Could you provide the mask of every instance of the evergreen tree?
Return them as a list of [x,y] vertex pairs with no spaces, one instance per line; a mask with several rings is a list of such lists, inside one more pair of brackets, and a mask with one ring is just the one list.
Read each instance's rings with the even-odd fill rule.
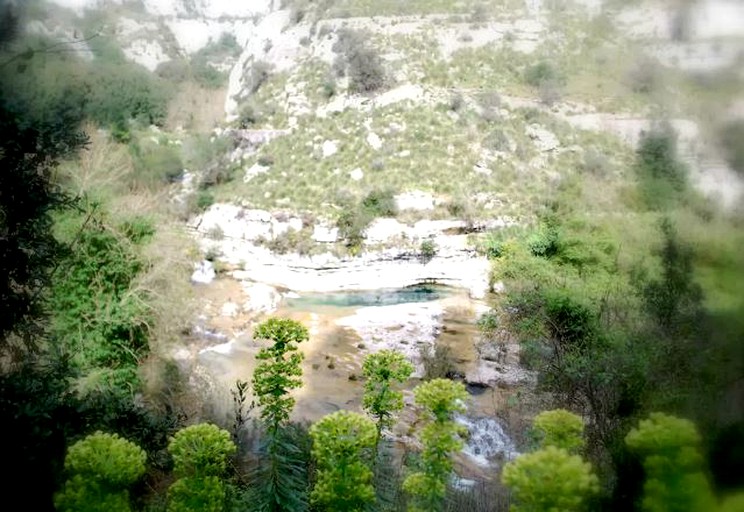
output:
[[271,318],[258,326],[253,334],[256,339],[268,340],[272,342],[271,346],[261,349],[256,357],[260,361],[254,372],[253,379],[253,388],[258,400],[258,405],[262,407],[261,418],[265,422],[271,436],[275,436],[279,427],[287,422],[295,402],[289,394],[291,390],[302,386],[302,370],[300,364],[304,355],[298,351],[298,344],[309,339],[308,331],[302,324],[289,319]]
[[170,487],[168,493],[168,512],[218,512],[222,510],[225,499],[225,486],[221,478],[226,471],[229,458],[236,452],[236,447],[228,432],[214,425],[204,423],[187,427],[176,433],[169,443],[168,450],[174,460],[174,474],[179,478]]
[[298,351],[298,345],[309,339],[309,333],[303,325],[290,319],[271,318],[258,326],[254,333],[254,338],[271,341],[272,345],[261,349],[257,356],[259,363],[254,372],[252,384],[268,435],[265,450],[265,455],[262,459],[257,479],[261,487],[259,509],[271,512],[299,512],[307,507],[306,491],[307,485],[307,473],[301,450],[286,428],[295,402],[288,392],[302,386],[302,369],[300,365],[304,355]]
[[453,470],[452,454],[462,448],[463,444],[464,427],[454,421],[455,414],[465,411],[464,401],[468,396],[463,384],[446,379],[435,379],[418,386],[414,391],[415,402],[424,409],[424,417],[429,423],[420,434],[423,447],[421,455],[422,467],[420,471],[410,474],[404,481],[404,490],[412,496],[410,509],[415,512],[430,512],[442,510],[448,482]]
[[544,411],[537,415],[533,421],[533,428],[537,434],[539,446],[542,448],[549,446],[565,449],[567,452],[572,453],[583,447],[584,443],[583,434],[584,428],[584,424],[580,417],[564,409],[555,409],[557,410]]
[[124,512],[130,510],[128,488],[143,476],[145,472],[146,453],[136,445],[114,434],[97,432],[70,446],[65,459],[65,470],[71,475],[62,489],[55,497],[55,505],[61,512],[105,512],[109,511]]
[[646,477],[642,505],[642,510],[649,512],[702,512],[716,509],[708,481],[703,471],[704,460],[700,450],[701,437],[691,421],[660,413],[651,413],[648,419],[641,420],[637,428],[632,429],[625,438],[629,448],[641,456]]
[[514,512],[575,512],[583,509],[585,498],[599,489],[597,476],[593,474],[590,464],[582,460],[580,456],[571,454],[564,449],[553,446],[548,446],[534,452],[522,455],[505,465],[502,475],[502,480],[512,491],[516,503],[510,508]]
[[364,388],[363,407],[376,421],[376,427],[377,431],[376,444],[378,443],[382,430],[391,427],[393,423],[393,416],[403,408],[403,396],[402,392],[394,388],[395,384],[404,384],[414,371],[413,365],[401,353],[390,350],[381,350],[383,351],[367,355],[363,363],[363,374],[366,379]]

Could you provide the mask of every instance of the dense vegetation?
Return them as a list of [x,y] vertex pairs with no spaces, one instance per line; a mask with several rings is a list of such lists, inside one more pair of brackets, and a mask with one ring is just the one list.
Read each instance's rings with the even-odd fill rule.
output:
[[[233,169],[219,161],[224,148],[204,134],[176,145],[164,131],[172,86],[186,79],[209,89],[221,86],[226,74],[212,60],[236,56],[237,42],[226,35],[191,57],[161,66],[154,75],[128,61],[111,38],[91,37],[92,61],[59,50],[44,37],[20,37],[14,10],[0,11],[0,273],[0,432],[5,440],[3,498],[28,510],[93,511],[262,511],[625,510],[697,512],[741,511],[744,440],[741,381],[744,372],[741,217],[719,211],[694,191],[678,153],[672,128],[661,123],[642,137],[621,196],[622,216],[584,211],[583,185],[566,179],[539,208],[534,223],[477,236],[476,246],[493,261],[492,281],[504,281],[506,292],[478,323],[484,342],[498,344],[505,332],[519,340],[523,365],[539,374],[535,401],[547,409],[534,417],[522,454],[482,483],[494,499],[477,503],[455,478],[456,457],[467,435],[456,419],[467,407],[467,393],[441,352],[423,358],[424,374],[407,403],[403,390],[415,370],[403,354],[387,350],[368,355],[363,364],[364,393],[359,412],[337,411],[310,425],[293,422],[294,391],[302,387],[302,346],[310,337],[307,327],[287,318],[270,318],[253,329],[261,348],[250,384],[238,380],[233,391],[234,411],[230,420],[204,407],[162,345],[184,338],[189,326],[172,282],[187,281],[183,275],[161,274],[163,266],[178,270],[177,253],[163,242],[172,219],[209,206],[214,199],[208,188],[231,180]],[[344,31],[334,47],[336,77],[326,78],[326,97],[335,94],[335,79],[347,75],[351,91],[369,94],[389,83],[382,60],[360,32]],[[393,189],[372,187],[359,197],[342,195],[336,227],[352,255],[362,250],[365,231],[374,218],[397,215]],[[165,203],[163,190],[181,177],[187,163],[205,170],[195,202],[176,212],[141,205]],[[567,80],[551,62],[539,61],[514,74],[550,105]],[[497,127],[498,94],[482,92],[478,126],[487,128],[486,146],[508,152],[507,125]],[[741,170],[740,123],[731,123],[718,139],[733,167]],[[417,418],[408,431],[417,449],[397,450],[392,432],[411,408]],[[462,97],[453,96],[452,103],[429,117],[437,127],[464,108]],[[607,164],[597,154],[588,154],[581,171],[604,180]],[[270,80],[270,65],[256,63],[251,77],[254,94]],[[244,107],[240,122],[250,127],[268,113]],[[438,248],[428,239],[418,247],[423,264],[435,257]],[[468,218],[470,205],[452,200],[449,213]],[[520,128],[543,114],[525,110],[517,122]],[[301,21],[304,5],[294,5],[292,17]],[[103,146],[103,157],[90,163],[91,153]],[[415,134],[423,148],[428,131]],[[277,158],[292,158],[292,151],[277,152]]]

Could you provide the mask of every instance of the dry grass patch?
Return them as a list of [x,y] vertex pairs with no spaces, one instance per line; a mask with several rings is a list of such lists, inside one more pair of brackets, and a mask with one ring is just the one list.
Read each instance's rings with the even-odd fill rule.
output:
[[195,132],[208,132],[223,122],[225,115],[225,103],[227,95],[227,87],[215,89],[204,87],[192,82],[187,82],[181,85],[169,105],[169,110],[165,126],[170,130],[174,130],[179,127]]

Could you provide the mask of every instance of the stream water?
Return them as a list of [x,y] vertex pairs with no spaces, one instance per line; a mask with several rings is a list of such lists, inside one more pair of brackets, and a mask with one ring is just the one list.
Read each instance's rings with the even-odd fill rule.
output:
[[329,306],[341,308],[350,308],[386,306],[408,303],[428,302],[442,299],[453,296],[457,291],[440,285],[417,285],[409,287],[394,289],[383,289],[368,291],[329,292],[323,293],[304,293],[300,295],[289,297],[285,302],[285,308],[298,311],[308,311],[318,307]]
[[[378,322],[382,337],[411,333],[414,338],[419,330],[430,333],[433,327],[437,331],[436,343],[448,347],[458,372],[465,373],[477,360],[475,345],[477,330],[475,323],[477,304],[469,298],[466,291],[434,285],[423,285],[410,288],[328,293],[287,294],[275,314],[301,321],[310,330],[310,340],[302,345],[304,386],[293,393],[297,401],[293,415],[295,419],[312,421],[340,409],[360,410],[363,388],[360,379],[362,358],[369,352],[356,329],[338,325],[338,321],[363,313],[372,315],[373,321]],[[256,319],[246,314],[221,315],[222,303],[243,301],[241,284],[229,279],[219,279],[210,284],[197,286],[201,301],[208,305],[204,339],[209,335],[210,346],[199,351],[198,360],[224,389],[229,389],[238,380],[250,381],[255,365],[255,355],[262,346],[250,336],[251,327]],[[478,476],[494,462],[510,457],[515,447],[496,418],[496,413],[503,400],[502,389],[480,388],[471,393],[467,414],[458,420],[469,430],[469,438],[462,463],[471,469],[467,474]],[[414,408],[408,406],[402,414],[395,435],[408,436],[416,420]],[[412,378],[405,392],[407,404],[413,401],[411,390],[421,381]],[[214,333],[223,333],[228,341],[220,343]],[[435,319],[429,311],[442,312]]]

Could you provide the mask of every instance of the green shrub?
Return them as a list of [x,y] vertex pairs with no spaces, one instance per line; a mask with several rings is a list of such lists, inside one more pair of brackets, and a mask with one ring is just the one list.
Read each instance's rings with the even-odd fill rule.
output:
[[482,337],[487,340],[493,340],[499,328],[499,322],[498,317],[494,312],[489,312],[482,315],[477,322],[477,326]]
[[555,79],[547,80],[540,83],[538,93],[540,100],[545,106],[551,106],[560,100],[562,96],[562,85],[560,81]]
[[274,158],[271,154],[263,153],[258,157],[257,162],[260,166],[269,167],[273,165],[274,165],[275,160]]
[[61,238],[75,237],[75,249],[60,263],[58,276],[65,276],[54,281],[49,298],[50,310],[54,312],[52,327],[53,334],[63,340],[73,355],[73,361],[81,369],[87,371],[97,370],[100,375],[103,389],[115,388],[129,392],[138,379],[136,369],[139,359],[147,355],[151,315],[144,293],[132,290],[136,278],[145,268],[137,254],[135,244],[148,240],[150,232],[143,219],[128,223],[118,230],[108,225],[102,214],[92,214],[86,224],[81,215],[60,220]]
[[461,112],[465,105],[465,101],[463,95],[460,93],[454,93],[450,98],[449,105],[449,109],[454,112]]
[[184,59],[174,59],[159,64],[155,70],[155,74],[162,79],[177,84],[183,83],[191,78],[191,70],[189,62]]
[[675,201],[681,198],[687,187],[687,167],[677,160],[677,153],[676,136],[670,127],[663,127],[643,134],[637,151],[636,172],[640,180],[640,191],[645,202],[651,209],[662,209],[668,207]]
[[551,446],[535,452],[524,454],[506,464],[502,473],[502,482],[513,490],[515,504],[512,509],[516,512],[559,510],[564,511],[583,510],[586,499],[599,491],[599,481],[590,464],[577,455],[572,455],[567,451]]
[[545,295],[545,310],[548,320],[547,324],[552,337],[567,346],[574,346],[582,344],[596,333],[595,314],[589,307],[576,301],[566,291],[556,291]]
[[238,117],[238,123],[240,128],[247,129],[262,122],[266,116],[263,108],[259,106],[255,100],[251,99],[240,107]]
[[322,85],[321,91],[324,98],[329,99],[336,95],[337,87],[336,81],[332,75],[328,75],[325,79]]
[[336,223],[340,237],[345,243],[346,247],[351,249],[355,252],[361,249],[364,238],[364,233],[368,226],[375,218],[396,216],[397,208],[392,190],[386,189],[376,189],[369,192],[358,205],[352,200],[345,198],[340,202],[344,204]]
[[131,512],[131,508],[128,491],[112,491],[100,483],[88,481],[80,475],[75,475],[66,481],[63,487],[54,497],[55,508],[60,512]]
[[502,152],[510,150],[510,141],[502,129],[496,128],[490,132],[482,142],[483,147],[490,150]]
[[217,69],[210,62],[208,57],[200,56],[193,56],[191,63],[191,75],[195,82],[205,87],[213,89],[217,89],[226,85],[228,78],[228,73]]
[[550,446],[565,450],[570,453],[577,453],[584,445],[584,423],[581,417],[564,409],[554,409],[556,410],[543,411],[534,418],[533,423],[533,429],[536,435],[540,448],[544,448]]
[[199,54],[211,57],[221,57],[225,56],[238,57],[242,50],[236,38],[232,33],[224,32],[217,41],[212,41],[198,52]]
[[69,447],[65,460],[65,469],[71,476],[54,498],[57,509],[63,512],[89,511],[94,512],[127,512],[131,511],[127,489],[143,476],[145,472],[146,453],[140,447],[116,435],[96,432]]
[[228,432],[212,424],[203,423],[190,426],[178,431],[168,444],[168,450],[174,460],[174,473],[180,477],[192,477],[221,476],[226,470],[229,459],[237,450]]
[[421,242],[419,249],[419,258],[425,263],[431,261],[436,255],[438,251],[436,244],[433,240],[425,240]]
[[141,478],[145,472],[146,453],[139,447],[133,443],[121,438],[116,434],[97,432],[70,446],[65,459],[65,469],[71,473],[117,488],[124,488],[131,485]]
[[273,252],[279,254],[284,254],[294,252],[300,255],[308,255],[312,253],[316,246],[315,242],[312,238],[312,229],[303,229],[299,231],[292,229],[288,229],[287,231],[267,241],[262,243]]
[[172,183],[178,181],[183,175],[184,166],[178,148],[167,143],[156,144],[150,141],[146,141],[142,144],[134,142],[130,144],[135,170],[133,177],[135,187],[142,186],[146,188],[155,188],[165,183]]
[[383,87],[385,83],[385,72],[382,61],[377,51],[367,46],[366,42],[370,35],[361,31],[341,29],[338,34],[338,38],[333,47],[333,51],[339,54],[334,62],[333,67],[338,77],[348,73],[351,91],[361,93],[373,92]]
[[235,168],[225,162],[220,161],[216,161],[203,171],[199,186],[202,191],[210,187],[229,182],[234,178]]
[[504,243],[501,237],[494,233],[489,233],[479,241],[478,248],[479,252],[484,255],[489,259],[494,259],[499,258],[503,255],[504,249]]
[[168,96],[163,84],[145,69],[133,64],[123,63],[100,62],[96,61],[86,82],[88,89],[86,112],[90,118],[102,125],[123,127],[130,119],[145,125],[163,125],[167,114]]
[[219,478],[212,476],[204,477],[187,477],[176,480],[170,487],[168,491],[168,512],[223,512],[226,493],[225,485]]
[[389,189],[376,189],[369,192],[362,200],[361,206],[365,213],[372,218],[381,217],[393,217],[398,213],[393,191]]
[[139,216],[122,222],[120,229],[123,235],[134,244],[141,244],[150,241],[155,233],[155,228],[151,219]]
[[207,191],[203,190],[198,193],[196,201],[196,206],[199,211],[205,211],[213,204],[215,200],[213,195]]
[[366,48],[362,48],[348,58],[348,70],[350,89],[355,92],[362,93],[373,92],[382,88],[385,83],[385,71],[380,57],[376,50]]
[[351,208],[343,208],[336,222],[336,226],[339,231],[339,236],[344,242],[347,247],[357,251],[360,249],[364,240],[364,233],[369,224],[371,219],[359,208]]
[[525,82],[530,85],[537,88],[547,82],[557,80],[559,79],[558,73],[551,64],[545,61],[542,61],[527,68],[524,75]]
[[550,225],[543,225],[540,230],[530,235],[527,240],[527,245],[532,255],[546,258],[550,258],[559,253],[559,233],[557,227]]

